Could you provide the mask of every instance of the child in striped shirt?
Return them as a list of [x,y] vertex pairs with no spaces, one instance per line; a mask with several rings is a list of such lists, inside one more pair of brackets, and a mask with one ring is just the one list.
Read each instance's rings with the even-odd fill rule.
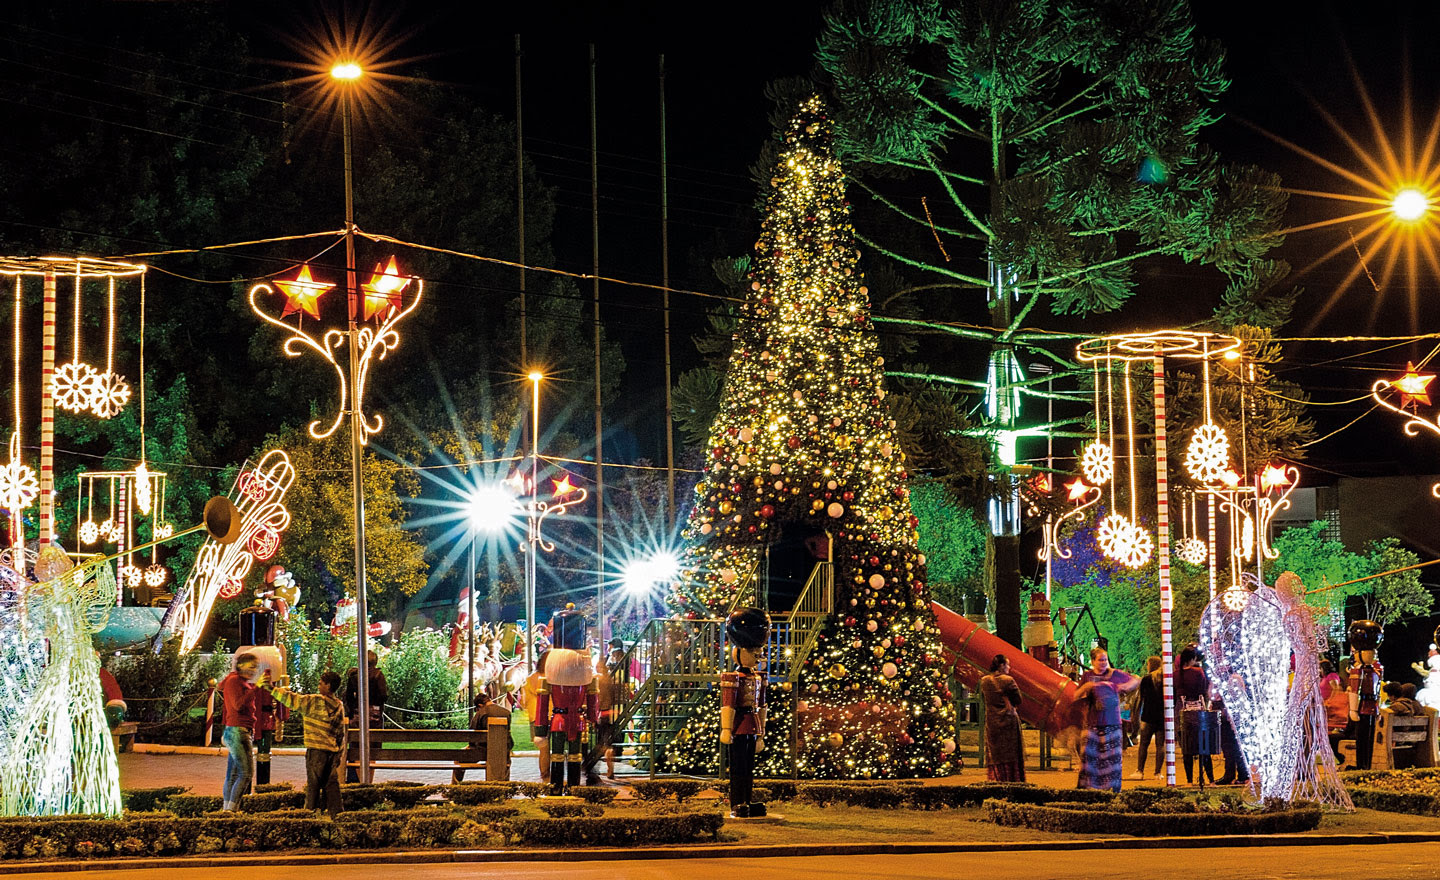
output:
[[276,701],[303,717],[303,737],[306,748],[306,809],[318,810],[320,794],[324,791],[327,811],[333,819],[342,809],[339,772],[346,745],[347,729],[344,704],[335,694],[341,683],[338,673],[327,671],[320,676],[319,692],[315,694],[301,694],[284,687],[261,686],[270,690]]

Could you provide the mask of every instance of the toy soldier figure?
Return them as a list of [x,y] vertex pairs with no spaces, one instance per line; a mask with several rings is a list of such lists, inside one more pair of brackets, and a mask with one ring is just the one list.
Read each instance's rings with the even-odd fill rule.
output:
[[598,692],[594,677],[594,667],[587,649],[587,629],[585,617],[571,604],[552,618],[552,647],[546,656],[544,673],[539,683],[536,733],[550,738],[550,781],[552,794],[562,794],[571,786],[578,786],[598,718]]
[[721,675],[721,743],[727,747],[730,776],[731,816],[737,818],[766,816],[766,809],[763,803],[752,803],[755,756],[763,748],[767,695],[767,677],[758,667],[769,638],[770,620],[766,612],[753,608],[739,608],[731,614],[726,623],[726,632],[730,645],[730,658],[736,668]]
[[1383,679],[1383,668],[1376,656],[1376,650],[1383,639],[1383,626],[1371,620],[1356,620],[1349,626],[1348,637],[1352,651],[1352,663],[1348,671],[1349,684],[1350,718],[1355,724],[1355,751],[1356,769],[1365,770],[1370,769],[1374,745],[1381,684]]

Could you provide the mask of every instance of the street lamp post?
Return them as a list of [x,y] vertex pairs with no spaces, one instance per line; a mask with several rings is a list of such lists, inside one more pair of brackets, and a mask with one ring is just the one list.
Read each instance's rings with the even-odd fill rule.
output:
[[340,84],[344,177],[347,310],[348,316],[348,361],[350,441],[351,450],[357,629],[357,702],[360,774],[362,782],[371,782],[370,751],[367,587],[366,581],[363,479],[363,452],[364,438],[360,421],[359,346],[360,342],[357,318],[359,299],[356,267],[351,124],[351,87],[364,73],[359,63],[345,62],[333,66],[329,74]]
[[538,371],[532,371],[527,375],[532,387],[532,414],[530,430],[532,444],[530,460],[531,468],[530,484],[532,497],[531,503],[527,505],[526,582],[526,621],[525,644],[527,673],[534,673],[533,629],[535,625],[538,540],[538,523],[534,494],[538,492],[538,449],[540,404],[539,389],[543,374]]

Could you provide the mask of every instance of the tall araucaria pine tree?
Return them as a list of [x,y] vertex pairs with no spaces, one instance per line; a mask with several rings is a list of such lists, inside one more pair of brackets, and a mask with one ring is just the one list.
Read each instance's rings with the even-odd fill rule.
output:
[[844,173],[832,150],[833,124],[818,96],[803,101],[787,128],[769,191],[750,292],[739,321],[718,414],[709,436],[706,468],[688,524],[687,573],[674,599],[694,615],[721,615],[778,534],[827,536],[835,567],[834,609],[800,671],[794,702],[800,729],[799,768],[804,776],[839,778],[914,777],[947,773],[954,757],[953,718],[908,490],[906,462],[886,407],[883,372],[845,195]]

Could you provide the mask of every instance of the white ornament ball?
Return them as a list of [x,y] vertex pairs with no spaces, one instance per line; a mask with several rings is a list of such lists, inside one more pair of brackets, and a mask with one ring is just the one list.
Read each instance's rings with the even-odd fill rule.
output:
[[748,455],[743,453],[738,456],[737,460],[739,465],[743,466],[747,466],[750,460]]
[[837,502],[833,502],[827,506],[827,514],[833,518],[838,518],[842,516],[844,512],[843,506]]
[[853,607],[857,605],[858,604],[858,600],[854,598],[853,597],[850,601],[850,605]]
[[881,671],[882,675],[887,679],[892,679],[898,674],[898,669],[893,662],[887,662],[882,666]]
[[947,739],[942,742],[942,746],[941,753],[947,755],[953,753],[956,749],[957,745],[955,739]]
[[812,413],[808,417],[808,422],[811,424],[816,424],[818,421],[818,416]]
[[770,474],[778,476],[782,471],[782,466],[778,463],[772,463],[769,468]]
[[804,700],[798,700],[796,704],[796,708],[797,712],[804,712],[808,711],[809,707],[808,701]]
[[842,420],[838,417],[833,417],[831,423],[833,427],[838,427],[842,424]]
[[876,632],[878,628],[878,622],[872,619],[866,622],[866,630],[872,633]]
[[892,641],[888,638],[881,641],[881,647],[888,650],[892,645]]
[[871,575],[868,582],[871,587],[875,589],[879,589],[883,587],[885,583],[885,579],[883,575],[877,573]]
[[792,395],[796,401],[801,401],[803,398],[803,392],[799,390],[795,390]]
[[923,620],[918,619],[913,622],[912,627],[913,631],[918,632],[923,631],[925,626]]
[[782,480],[778,480],[773,483],[775,490],[784,490],[784,483]]
[[882,445],[880,449],[881,455],[888,458],[892,455],[893,449],[892,445],[887,443],[887,444]]
[[918,554],[918,561],[920,565],[925,565],[927,561],[927,557],[923,554]]
[[735,570],[731,568],[721,569],[720,578],[723,584],[733,584],[738,576]]
[[704,535],[710,534],[713,530],[713,525],[707,522],[702,524],[699,529],[700,533]]
[[739,435],[739,439],[743,442],[748,443],[752,441],[754,437],[753,429],[747,427],[740,430]]
[[826,483],[827,489],[834,491],[838,487],[838,483],[833,480],[831,480]]

